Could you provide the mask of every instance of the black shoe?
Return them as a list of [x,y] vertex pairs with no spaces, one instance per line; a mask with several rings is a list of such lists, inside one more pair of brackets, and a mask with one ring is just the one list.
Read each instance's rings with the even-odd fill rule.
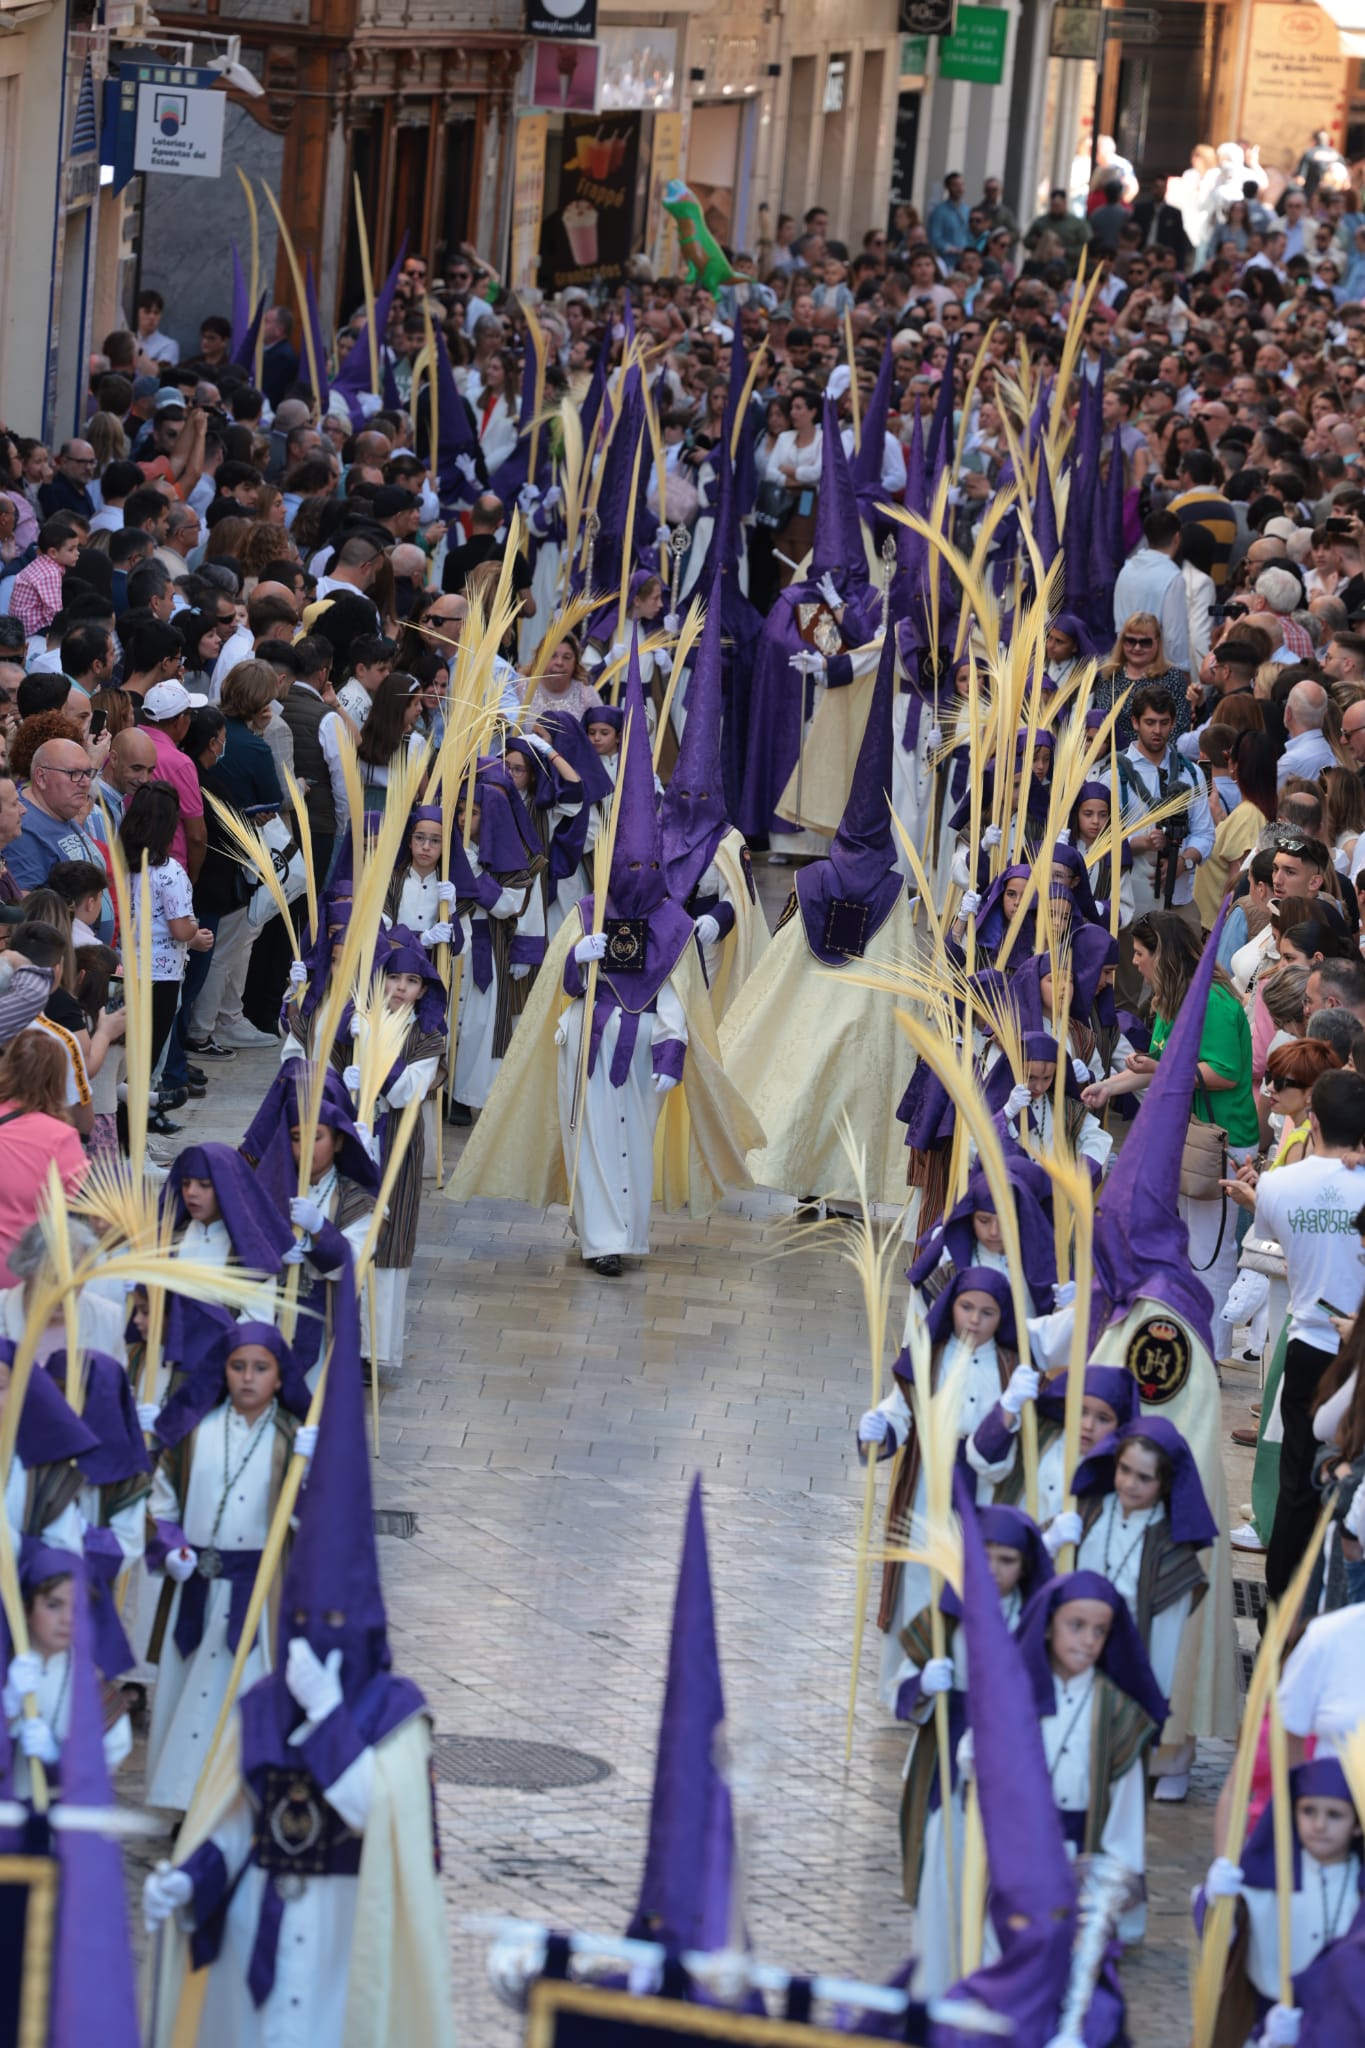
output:
[[598,1273],[608,1277],[615,1277],[621,1275],[623,1268],[623,1263],[621,1255],[615,1254],[608,1254],[589,1261]]
[[210,1036],[202,1040],[186,1039],[186,1049],[200,1058],[207,1058],[217,1060],[228,1060],[236,1057],[236,1049],[219,1044],[214,1037]]
[[159,1136],[170,1136],[178,1134],[183,1130],[183,1126],[167,1117],[158,1109],[149,1116],[147,1127],[149,1133]]
[[197,1081],[191,1078],[187,1085],[187,1096],[192,1099],[201,1099],[207,1096],[207,1084],[203,1081]]
[[188,1081],[192,1088],[197,1085],[201,1086],[207,1083],[207,1075],[204,1070],[192,1064],[187,1064],[186,1070]]
[[156,1091],[156,1107],[161,1110],[172,1110],[182,1107],[189,1098],[188,1085],[183,1087],[161,1088]]
[[452,1125],[463,1127],[473,1125],[473,1113],[470,1107],[452,1099],[446,1111],[446,1121]]

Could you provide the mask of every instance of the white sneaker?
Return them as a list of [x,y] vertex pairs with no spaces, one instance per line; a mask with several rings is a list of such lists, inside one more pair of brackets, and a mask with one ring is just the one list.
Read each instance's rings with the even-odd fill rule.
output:
[[1154,1800],[1164,1802],[1181,1802],[1189,1795],[1190,1774],[1186,1772],[1156,1777],[1152,1782],[1152,1796]]
[[219,1044],[236,1049],[272,1048],[277,1050],[279,1043],[278,1034],[259,1031],[244,1018],[237,1025],[216,1034]]
[[1230,1532],[1229,1537],[1230,1546],[1235,1550],[1265,1555],[1266,1546],[1261,1540],[1255,1527],[1249,1522],[1244,1522]]

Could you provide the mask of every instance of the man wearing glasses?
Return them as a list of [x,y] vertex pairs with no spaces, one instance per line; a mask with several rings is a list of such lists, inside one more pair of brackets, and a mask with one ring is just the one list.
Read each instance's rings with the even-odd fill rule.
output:
[[38,495],[44,520],[66,512],[79,512],[87,522],[93,521],[97,510],[88,487],[96,474],[97,460],[93,446],[82,440],[70,440],[62,446],[56,458],[54,476],[41,486]]
[[[94,770],[84,750],[72,740],[49,740],[35,751],[28,784],[21,797],[23,820],[18,837],[6,851],[6,863],[17,886],[25,893],[42,886],[58,862],[77,860],[104,863],[102,848],[83,821],[88,814]],[[107,892],[102,904],[98,933],[106,944],[114,928],[112,910]]]

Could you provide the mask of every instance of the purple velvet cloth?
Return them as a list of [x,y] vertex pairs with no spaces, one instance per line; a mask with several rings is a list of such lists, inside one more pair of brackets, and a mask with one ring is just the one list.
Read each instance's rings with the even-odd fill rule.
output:
[[1057,1607],[1072,1601],[1085,1600],[1102,1602],[1112,1612],[1111,1628],[1097,1664],[1118,1688],[1128,1694],[1160,1728],[1169,1714],[1168,1703],[1158,1687],[1147,1654],[1125,1602],[1108,1580],[1094,1571],[1077,1571],[1057,1576],[1030,1600],[1017,1636],[1029,1671],[1037,1714],[1045,1718],[1055,1712],[1055,1689],[1047,1642],[1047,1628]]
[[796,877],[796,892],[807,943],[814,956],[829,966],[845,966],[848,957],[827,943],[825,933],[832,906],[841,900],[865,907],[867,914],[863,943],[868,944],[891,914],[905,884],[896,866],[890,804],[893,751],[892,713],[895,697],[895,650],[892,635],[885,636],[873,693],[845,808],[828,857],[802,869]]
[[1171,1464],[1173,1474],[1167,1512],[1172,1542],[1205,1548],[1217,1540],[1218,1526],[1209,1509],[1195,1461],[1185,1437],[1163,1417],[1140,1416],[1101,1441],[1079,1462],[1072,1480],[1072,1491],[1079,1496],[1113,1492],[1116,1466],[1124,1443],[1134,1437],[1148,1439],[1159,1446]]
[[[111,1485],[150,1470],[151,1462],[137,1418],[136,1400],[126,1371],[117,1359],[101,1351],[87,1349],[83,1352],[84,1392],[81,1420],[98,1440],[98,1447],[77,1454],[76,1461],[84,1478],[93,1486]],[[68,1357],[63,1348],[48,1355],[45,1369],[65,1395]]]
[[686,720],[676,763],[660,809],[663,868],[670,896],[679,904],[685,904],[713,859],[718,845],[730,827],[723,780],[721,670],[722,609],[720,598],[720,574],[718,566],[707,595],[707,610],[686,695]]
[[931,1345],[946,1344],[953,1335],[952,1307],[959,1294],[970,1290],[988,1294],[999,1306],[1001,1314],[995,1340],[1002,1348],[1015,1349],[1017,1342],[1013,1303],[1008,1276],[993,1269],[968,1266],[956,1273],[931,1304],[926,1319]]
[[293,1245],[293,1231],[275,1208],[261,1203],[255,1177],[239,1151],[223,1142],[188,1145],[170,1165],[162,1201],[173,1206],[176,1228],[183,1229],[191,1221],[180,1190],[186,1177],[211,1181],[237,1262],[252,1272],[279,1273],[284,1253]]

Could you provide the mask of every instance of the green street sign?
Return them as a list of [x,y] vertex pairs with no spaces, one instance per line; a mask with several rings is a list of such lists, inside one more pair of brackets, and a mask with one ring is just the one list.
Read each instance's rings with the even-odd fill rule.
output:
[[928,38],[924,36],[901,37],[900,50],[900,76],[924,76],[928,70]]
[[942,77],[994,85],[1002,83],[1009,16],[1004,8],[963,5],[958,10],[956,31],[940,43],[939,73]]

